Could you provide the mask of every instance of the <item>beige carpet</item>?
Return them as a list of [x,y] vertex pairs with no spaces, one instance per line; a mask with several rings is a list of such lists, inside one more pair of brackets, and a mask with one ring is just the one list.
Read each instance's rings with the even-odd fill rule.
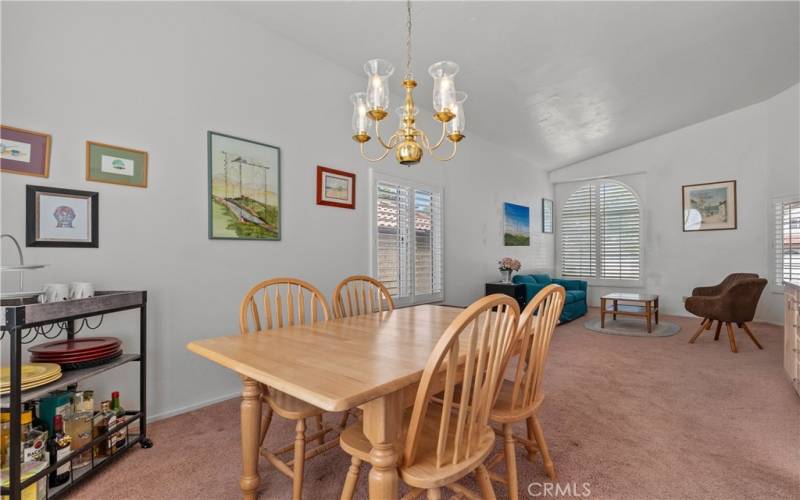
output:
[[[699,320],[671,317],[682,329],[673,337],[650,338],[601,335],[583,329],[584,318],[557,328],[545,377],[547,396],[541,412],[541,420],[559,476],[558,485],[582,495],[585,482],[594,499],[779,499],[800,498],[800,401],[782,371],[782,328],[756,323],[752,328],[766,349],[760,352],[745,335],[737,334],[740,353],[730,353],[725,337],[714,343],[712,334],[703,334],[693,346],[687,343]],[[155,445],[151,450],[136,449],[73,493],[75,498],[156,499],[239,499],[238,479],[240,467],[237,401],[230,401],[155,423],[150,429]],[[306,464],[305,499],[337,499],[350,459],[337,449]],[[534,498],[525,492],[532,482],[531,493],[541,495],[547,479],[539,462],[531,464],[518,452],[521,498]],[[291,498],[291,482],[261,461],[260,471],[262,476],[261,498]],[[285,421],[274,419],[269,438],[270,443],[285,443],[292,438],[292,426]],[[366,474],[362,474],[357,497],[366,498]],[[508,497],[502,485],[496,485],[497,498]]]

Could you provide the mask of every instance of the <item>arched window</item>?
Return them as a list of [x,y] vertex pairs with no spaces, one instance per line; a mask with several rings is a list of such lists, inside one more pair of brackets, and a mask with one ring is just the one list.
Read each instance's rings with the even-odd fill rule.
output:
[[562,207],[560,219],[560,253],[561,275],[565,277],[597,278],[605,280],[639,280],[641,257],[641,213],[638,198],[630,188],[616,181],[603,180],[585,184],[573,192]]

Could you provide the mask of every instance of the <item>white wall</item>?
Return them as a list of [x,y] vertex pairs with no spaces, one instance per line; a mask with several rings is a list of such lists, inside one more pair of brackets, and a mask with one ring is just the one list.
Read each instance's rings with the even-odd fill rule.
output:
[[[46,270],[27,274],[28,289],[46,282],[93,281],[99,289],[147,289],[149,293],[149,394],[151,414],[164,415],[236,393],[240,383],[233,374],[185,350],[189,341],[237,332],[238,302],[249,286],[266,277],[288,274],[312,281],[327,295],[345,275],[369,272],[368,167],[350,138],[350,93],[365,86],[358,67],[343,69],[213,4],[94,3],[88,4],[2,3],[2,123],[52,134],[51,176],[46,179],[2,174],[2,231],[24,239],[25,184],[100,191],[100,245],[99,249],[25,248],[26,261],[51,264]],[[547,177],[525,162],[468,132],[455,161],[441,164],[429,160],[407,169],[387,160],[378,170],[394,176],[421,179],[445,186],[445,283],[447,303],[466,304],[483,294],[483,282],[499,278],[494,262],[507,254],[521,259],[530,270],[553,268],[553,239],[538,233],[540,197],[553,197]],[[282,150],[282,242],[207,240],[206,133],[209,129],[276,145]],[[84,151],[86,139],[146,150],[150,155],[148,187],[144,189],[89,182],[84,179]],[[348,210],[315,205],[315,170],[317,164],[357,172],[357,210]],[[501,206],[506,201],[532,205],[533,247],[503,248]],[[136,370],[131,366],[94,385],[103,395],[120,388],[124,404],[135,406]],[[124,338],[126,348],[135,349],[138,330],[134,312],[107,317],[103,332]],[[422,118],[422,126],[433,131],[433,120]]]
[[[605,176],[617,178],[635,188],[643,201],[644,223],[643,289],[661,295],[661,305],[668,314],[685,314],[681,300],[696,286],[716,283],[729,272],[754,272],[770,278],[772,270],[772,215],[770,203],[774,197],[800,194],[800,129],[798,125],[799,91],[796,85],[769,100],[551,172],[550,179],[556,186],[556,204],[559,208],[583,179]],[[738,229],[725,231],[682,232],[681,185],[726,180],[737,179]],[[783,322],[782,299],[771,285],[763,295],[757,313],[757,319],[778,323]],[[590,301],[596,305],[609,287],[590,287]]]

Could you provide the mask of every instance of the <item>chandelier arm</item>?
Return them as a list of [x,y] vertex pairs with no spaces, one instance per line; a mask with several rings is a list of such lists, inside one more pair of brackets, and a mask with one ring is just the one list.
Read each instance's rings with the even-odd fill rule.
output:
[[[377,162],[381,161],[392,151],[392,147],[386,148],[383,154],[376,158],[371,158],[366,155],[365,150],[364,143],[359,143],[361,157],[370,162]],[[390,143],[392,141],[390,138]],[[392,139],[394,139],[394,135],[393,137]]]
[[[442,121],[442,132],[440,137],[436,144],[432,146],[428,143],[428,151],[431,153],[439,148],[442,144],[446,136],[446,123]],[[427,136],[426,139],[427,141]]]
[[438,161],[448,161],[452,159],[456,156],[457,150],[457,142],[452,142],[453,146],[453,148],[452,152],[449,156],[445,158],[443,157],[439,157],[434,154],[432,150],[428,151],[430,152],[432,158]]
[[382,147],[388,150],[393,148],[392,141],[394,139],[395,135],[390,136],[387,144],[381,136],[380,129],[379,125],[380,121],[375,121],[375,128],[376,136],[378,141]]

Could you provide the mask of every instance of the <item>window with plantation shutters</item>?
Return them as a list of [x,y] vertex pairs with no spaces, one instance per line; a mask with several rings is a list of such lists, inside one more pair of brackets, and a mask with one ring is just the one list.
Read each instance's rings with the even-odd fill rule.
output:
[[373,247],[374,275],[385,284],[397,304],[402,305],[443,300],[443,240],[442,193],[441,189],[418,185],[409,181],[380,177],[374,181],[374,236]]
[[775,240],[774,244],[775,254],[775,285],[779,287],[783,286],[783,281],[800,281],[800,198],[776,199],[774,206]]
[[616,281],[640,281],[641,251],[641,213],[638,198],[628,187],[618,182],[603,180],[585,184],[573,192],[562,207],[560,218],[560,243],[559,247],[561,275],[565,277],[586,278]]

